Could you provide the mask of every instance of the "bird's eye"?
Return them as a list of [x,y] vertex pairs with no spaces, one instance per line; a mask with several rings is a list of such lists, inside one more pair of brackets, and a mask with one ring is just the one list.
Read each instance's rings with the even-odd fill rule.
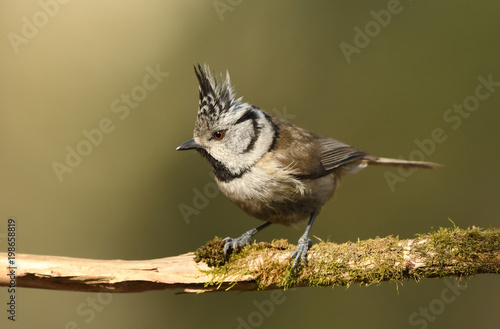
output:
[[216,140],[220,140],[224,138],[225,134],[224,131],[218,131],[214,132],[213,136]]

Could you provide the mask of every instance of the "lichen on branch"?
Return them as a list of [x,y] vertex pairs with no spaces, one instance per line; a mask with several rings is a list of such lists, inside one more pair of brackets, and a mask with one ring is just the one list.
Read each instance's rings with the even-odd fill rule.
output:
[[203,273],[213,279],[206,284],[217,286],[228,281],[236,282],[252,279],[256,281],[260,289],[280,287],[287,288],[295,286],[332,286],[341,285],[348,286],[354,283],[369,285],[384,281],[401,282],[408,279],[419,281],[423,278],[453,276],[464,277],[482,273],[500,273],[500,229],[483,229],[475,227],[463,229],[456,227],[450,228],[441,228],[426,234],[419,234],[413,239],[401,239],[392,236],[338,244],[330,242],[319,242],[310,249],[308,257],[308,266],[302,266],[292,270],[289,255],[296,248],[285,240],[275,240],[270,243],[262,242],[253,244],[244,248],[240,252],[231,254],[227,260],[223,254],[223,244],[220,238],[216,238],[197,250],[194,257],[197,262],[204,262],[211,267]]

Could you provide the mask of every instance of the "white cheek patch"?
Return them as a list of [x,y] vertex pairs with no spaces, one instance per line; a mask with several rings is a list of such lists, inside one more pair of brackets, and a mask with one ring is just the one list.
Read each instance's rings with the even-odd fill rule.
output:
[[248,120],[235,125],[227,130],[227,135],[224,140],[218,141],[212,141],[209,152],[213,157],[224,164],[231,173],[236,174],[242,173],[252,167],[269,149],[272,143],[275,133],[274,129],[272,125],[260,110],[254,108],[257,118],[254,120]]
[[250,120],[240,124],[232,129],[233,134],[227,137],[229,142],[228,147],[232,149],[235,154],[239,154],[246,153],[250,149],[251,145],[256,143],[255,139],[258,132],[256,132],[253,125]]

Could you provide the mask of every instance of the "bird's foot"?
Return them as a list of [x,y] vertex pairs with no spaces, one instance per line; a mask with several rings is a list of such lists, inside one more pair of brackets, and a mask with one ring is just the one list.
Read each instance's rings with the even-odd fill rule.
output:
[[253,229],[246,232],[239,237],[237,238],[233,238],[227,237],[222,240],[225,244],[224,245],[224,255],[226,256],[227,252],[231,249],[236,252],[238,250],[242,247],[243,247],[250,244],[252,236],[257,233],[257,229]]
[[298,245],[295,251],[291,254],[290,258],[295,260],[294,261],[292,267],[292,268],[296,268],[296,267],[299,263],[301,260],[306,266],[307,264],[307,253],[309,249],[312,245],[312,241],[309,239],[307,235],[303,235],[298,241]]

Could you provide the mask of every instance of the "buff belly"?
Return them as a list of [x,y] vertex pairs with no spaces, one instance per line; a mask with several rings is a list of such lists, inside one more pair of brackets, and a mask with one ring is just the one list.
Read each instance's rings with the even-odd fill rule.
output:
[[262,220],[289,226],[307,220],[312,213],[319,214],[322,207],[333,195],[337,181],[336,177],[332,174],[314,179],[299,180],[284,169],[270,173],[266,168],[256,167],[241,177],[228,182],[217,181],[220,190],[233,202],[250,215]]

